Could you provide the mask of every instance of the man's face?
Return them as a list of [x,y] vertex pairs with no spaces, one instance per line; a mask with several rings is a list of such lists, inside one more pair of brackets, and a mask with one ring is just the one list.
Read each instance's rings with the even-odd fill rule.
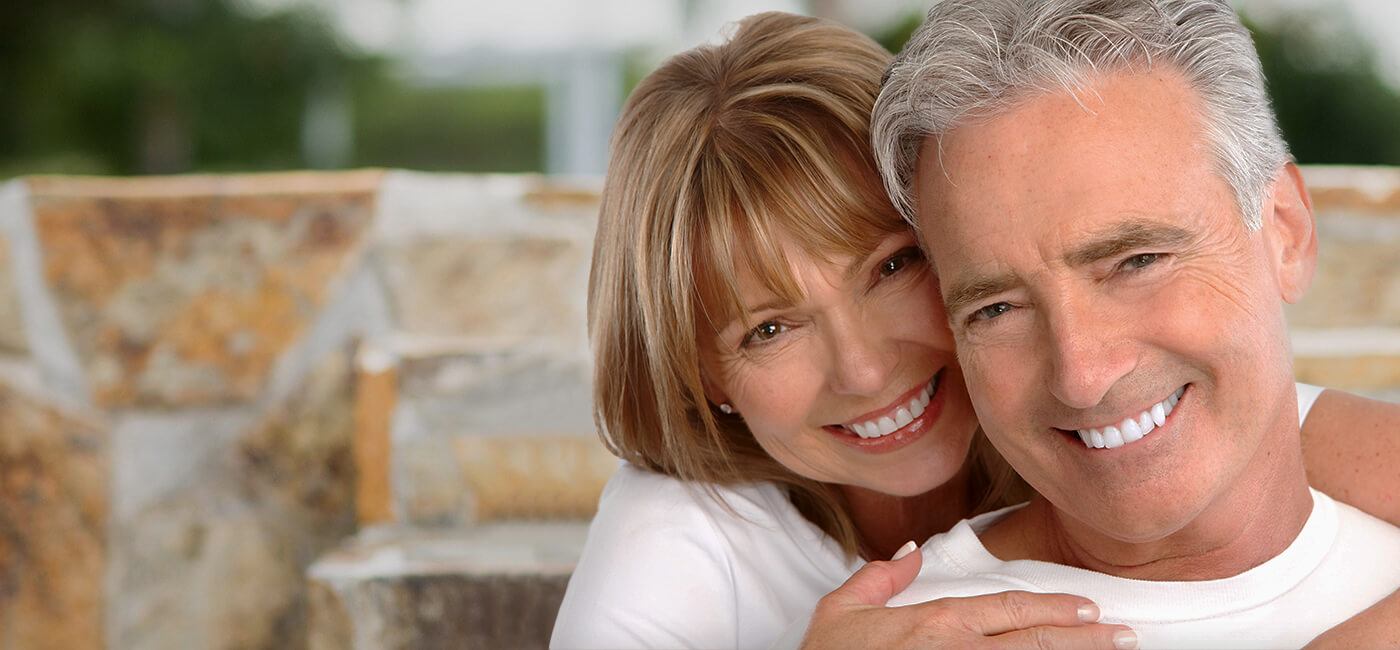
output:
[[1228,186],[1213,170],[1193,92],[1171,71],[1105,76],[1077,100],[1066,92],[1037,96],[992,120],[971,124],[925,146],[919,178],[920,227],[935,264],[974,406],[989,437],[1012,465],[1062,513],[1114,539],[1132,543],[1157,540],[1178,531],[1219,499],[1261,477],[1260,460],[1297,429],[1289,356],[1280,298],[1293,299],[1306,284],[1310,260],[1296,228],[1281,227],[1271,198],[1262,231],[1247,230]]

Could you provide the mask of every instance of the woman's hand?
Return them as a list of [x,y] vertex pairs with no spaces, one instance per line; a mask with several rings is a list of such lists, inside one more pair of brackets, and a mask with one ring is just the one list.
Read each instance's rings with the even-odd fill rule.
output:
[[903,648],[933,648],[956,647],[1049,649],[1070,648],[1095,648],[1125,650],[1138,647],[1136,635],[1125,626],[1097,624],[1100,609],[1088,599],[1064,594],[1040,594],[1016,591],[966,598],[946,598],[904,607],[886,607],[885,602],[909,585],[918,574],[921,564],[921,553],[911,551],[912,542],[890,561],[869,562],[843,584],[818,602],[801,647],[805,650],[840,649],[858,647]]

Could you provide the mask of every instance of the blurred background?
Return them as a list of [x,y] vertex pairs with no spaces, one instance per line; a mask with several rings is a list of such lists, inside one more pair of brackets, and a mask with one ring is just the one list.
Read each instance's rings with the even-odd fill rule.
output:
[[[853,25],[897,52],[927,5],[916,0],[519,0],[49,0],[14,5],[0,23],[0,178],[27,173],[145,174],[376,166],[428,170],[599,174],[604,168],[607,137],[622,101],[638,79],[668,55],[718,36],[726,23],[754,12],[774,9],[822,15]],[[1384,0],[1238,0],[1256,34],[1286,134],[1302,163],[1394,164],[1400,156],[1400,4]]]
[[[0,650],[151,649],[397,650],[543,647],[602,489],[618,465],[594,433],[584,299],[610,129],[629,90],[666,56],[721,37],[727,24],[763,9],[816,14],[849,24],[897,51],[925,13],[925,0],[36,0],[0,9]],[[1288,312],[1297,378],[1400,402],[1400,1],[1238,0],[1256,38],[1282,124],[1315,200],[1321,249],[1313,290]]]

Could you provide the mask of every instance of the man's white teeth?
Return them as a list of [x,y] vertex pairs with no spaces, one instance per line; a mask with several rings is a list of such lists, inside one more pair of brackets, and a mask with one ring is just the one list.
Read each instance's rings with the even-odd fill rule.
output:
[[1087,447],[1110,449],[1136,442],[1164,424],[1184,393],[1184,385],[1163,400],[1137,415],[1123,420],[1119,423],[1101,428],[1076,430],[1078,435]]
[[845,425],[848,430],[865,439],[877,438],[887,435],[908,425],[915,419],[923,415],[931,399],[932,394],[936,391],[938,377],[936,375],[935,379],[927,384],[907,402],[899,406],[892,415],[865,422]]

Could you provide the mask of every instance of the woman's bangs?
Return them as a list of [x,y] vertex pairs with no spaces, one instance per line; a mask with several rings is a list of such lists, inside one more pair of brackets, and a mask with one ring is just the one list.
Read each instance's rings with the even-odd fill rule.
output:
[[[738,280],[742,272],[750,273],[763,289],[784,302],[798,304],[805,295],[793,272],[786,246],[826,263],[865,258],[889,235],[909,228],[887,200],[874,172],[858,154],[811,156],[787,147],[786,160],[767,159],[729,171],[723,205],[726,209],[710,212],[712,218],[697,220],[695,275],[704,313],[715,332],[738,317],[748,322]],[[858,160],[856,164],[839,164],[832,159]]]

